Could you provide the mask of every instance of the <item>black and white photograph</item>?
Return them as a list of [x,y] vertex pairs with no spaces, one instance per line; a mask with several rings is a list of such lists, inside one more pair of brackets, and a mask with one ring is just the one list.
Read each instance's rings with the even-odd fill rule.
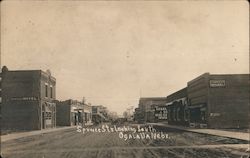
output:
[[0,45],[0,133],[1,137],[0,150],[1,158],[250,158],[250,121],[249,24],[249,4],[247,0],[2,0],[0,4],[0,20],[1,24]]

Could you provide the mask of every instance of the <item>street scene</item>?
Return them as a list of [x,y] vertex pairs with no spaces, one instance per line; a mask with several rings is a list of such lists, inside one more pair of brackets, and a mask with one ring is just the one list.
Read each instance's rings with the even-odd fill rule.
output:
[[249,6],[247,1],[87,1],[24,1],[5,1],[1,2],[0,79],[0,158],[250,158],[250,97],[249,50]]

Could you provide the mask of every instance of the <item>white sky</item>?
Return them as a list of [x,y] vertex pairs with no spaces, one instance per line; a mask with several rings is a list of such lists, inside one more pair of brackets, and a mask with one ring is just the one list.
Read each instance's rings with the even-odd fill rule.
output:
[[101,104],[108,107],[112,111],[116,111],[120,114],[129,106],[137,106],[139,97],[147,97],[166,96],[186,86],[188,81],[206,72],[215,73],[249,73],[249,9],[247,1],[169,1],[165,2],[161,1],[121,2],[96,1],[92,2],[80,1],[6,1],[1,4],[1,65],[6,65],[11,70],[40,69],[44,70],[49,69],[57,80],[57,99],[62,100],[70,98],[81,100],[83,96],[93,104]]

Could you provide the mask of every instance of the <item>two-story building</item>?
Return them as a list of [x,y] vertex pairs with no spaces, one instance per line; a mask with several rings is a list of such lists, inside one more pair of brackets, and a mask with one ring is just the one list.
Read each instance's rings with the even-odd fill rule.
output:
[[53,102],[56,98],[56,79],[51,75],[50,71],[45,72],[41,70],[25,70],[11,71],[4,65],[1,75],[2,79],[1,83],[2,89],[2,105],[1,109],[2,117],[2,129],[13,131],[28,130],[37,130],[49,128],[52,128],[56,126],[56,104]]

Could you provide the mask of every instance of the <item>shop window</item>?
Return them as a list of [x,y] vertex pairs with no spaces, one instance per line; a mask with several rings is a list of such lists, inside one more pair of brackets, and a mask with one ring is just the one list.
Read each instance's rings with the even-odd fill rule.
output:
[[53,98],[53,87],[51,85],[50,90],[50,98]]

